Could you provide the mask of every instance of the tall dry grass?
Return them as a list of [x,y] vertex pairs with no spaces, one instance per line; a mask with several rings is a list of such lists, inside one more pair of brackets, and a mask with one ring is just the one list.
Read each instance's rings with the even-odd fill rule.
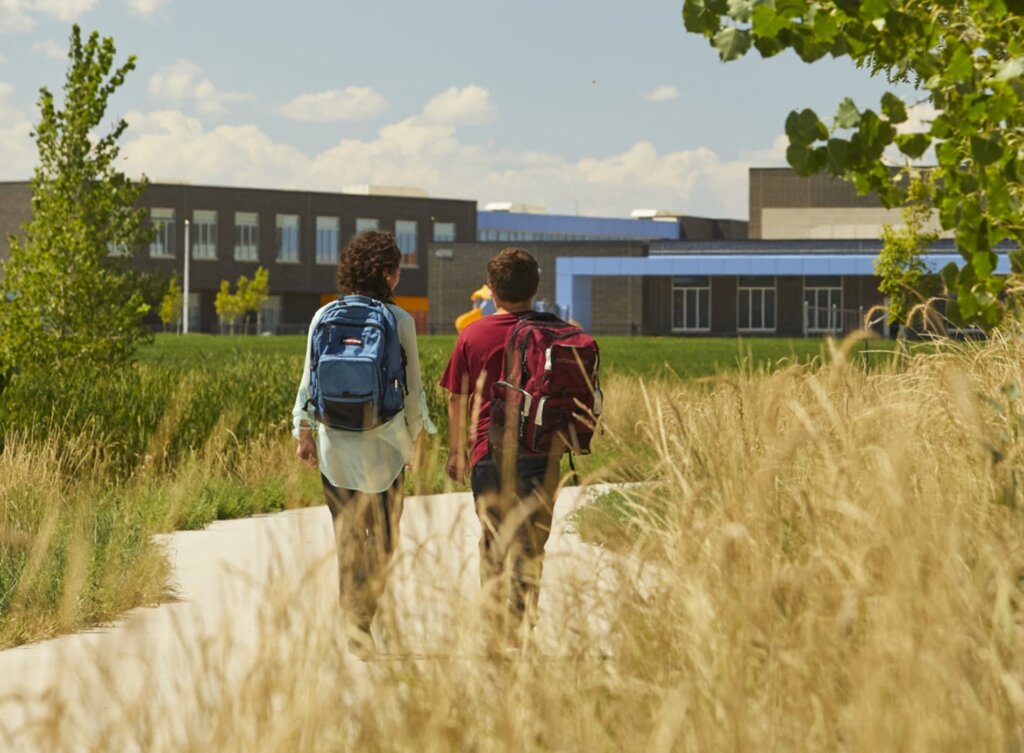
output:
[[[182,633],[185,661],[176,671],[177,689],[169,693],[155,674],[143,676],[143,690],[109,709],[100,736],[85,735],[52,707],[33,730],[41,747],[75,743],[80,750],[211,751],[880,751],[1003,751],[1024,749],[1024,488],[1020,482],[1024,458],[1024,356],[1017,341],[1001,340],[979,349],[946,348],[867,373],[845,361],[842,350],[824,367],[797,366],[772,374],[746,373],[698,383],[611,378],[606,385],[605,442],[625,465],[648,464],[647,484],[625,490],[635,522],[625,555],[568,543],[550,558],[543,587],[541,627],[530,651],[496,660],[481,650],[480,596],[464,584],[475,563],[451,534],[403,548],[394,590],[381,626],[395,655],[367,665],[346,653],[328,584],[308,573],[263,593],[255,648],[244,649],[232,630],[194,647]],[[423,622],[438,623],[443,626],[428,647],[418,641]]]

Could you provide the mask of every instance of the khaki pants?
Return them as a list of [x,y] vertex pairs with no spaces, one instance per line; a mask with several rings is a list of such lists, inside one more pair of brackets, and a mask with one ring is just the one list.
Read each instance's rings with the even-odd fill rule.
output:
[[326,478],[322,479],[326,502],[331,512],[337,547],[340,599],[341,606],[350,624],[367,633],[377,609],[377,603],[385,588],[388,569],[399,541],[399,530],[404,498],[404,471],[397,478],[389,489],[381,493],[367,493],[335,487]]
[[515,462],[514,479],[503,479],[500,466],[488,455],[473,467],[471,479],[477,512],[482,528],[480,543],[480,571],[482,587],[492,594],[499,626],[512,633],[518,631],[526,618],[528,627],[535,625],[543,567],[544,549],[551,532],[554,494],[559,480],[559,463],[544,457],[518,457]]

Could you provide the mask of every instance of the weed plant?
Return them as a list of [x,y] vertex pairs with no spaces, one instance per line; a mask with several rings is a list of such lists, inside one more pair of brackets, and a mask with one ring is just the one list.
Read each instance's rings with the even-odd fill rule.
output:
[[[1019,481],[1024,454],[1024,362],[1018,341],[1001,339],[982,348],[946,347],[867,371],[848,357],[856,342],[836,348],[824,366],[795,365],[775,372],[751,369],[698,383],[619,376],[608,379],[603,443],[631,464],[647,463],[646,480],[612,505],[627,510],[628,532],[615,553],[564,539],[545,567],[540,626],[525,650],[498,658],[482,649],[488,637],[481,593],[471,586],[476,551],[463,529],[445,529],[432,540],[409,540],[400,552],[381,629],[390,655],[366,664],[345,651],[331,584],[310,571],[260,593],[255,641],[245,644],[231,628],[197,645],[185,632],[173,689],[165,687],[157,670],[142,669],[142,691],[106,708],[101,736],[85,736],[56,695],[33,733],[51,749],[179,751],[726,751],[1008,751],[1024,747],[1024,492]],[[79,565],[68,568],[65,583],[83,583]],[[425,623],[437,628],[425,643]],[[47,529],[45,510],[33,513]]]

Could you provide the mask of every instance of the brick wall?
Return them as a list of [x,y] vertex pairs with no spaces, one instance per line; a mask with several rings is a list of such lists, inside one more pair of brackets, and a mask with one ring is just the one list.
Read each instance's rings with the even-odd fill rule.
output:
[[30,198],[30,188],[27,182],[20,183],[0,183],[0,260],[8,258],[10,250],[8,240],[9,235],[22,236],[21,227],[31,219]]
[[[454,322],[457,317],[471,308],[470,294],[486,283],[486,265],[491,258],[510,244],[506,242],[484,243],[432,244],[428,290],[429,301],[428,332],[441,334],[454,333]],[[592,331],[603,334],[621,334],[640,333],[643,328],[643,278],[593,278]],[[537,258],[540,269],[539,298],[555,303],[555,262],[558,257],[581,256],[645,256],[646,244],[634,242],[591,243],[517,243]]]
[[764,238],[761,210],[768,207],[775,208],[874,208],[882,206],[875,195],[859,196],[851,183],[825,174],[801,177],[788,168],[751,168],[749,175],[749,238],[754,239]]

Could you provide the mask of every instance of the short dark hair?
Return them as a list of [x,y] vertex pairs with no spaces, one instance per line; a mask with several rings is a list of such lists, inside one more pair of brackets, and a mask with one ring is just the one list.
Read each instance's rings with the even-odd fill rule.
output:
[[522,248],[509,247],[504,249],[488,262],[487,269],[489,285],[494,295],[504,301],[518,303],[530,300],[536,296],[539,285],[539,269],[536,259]]
[[391,299],[392,291],[385,278],[387,273],[393,272],[400,266],[401,252],[392,234],[386,231],[369,230],[354,236],[342,253],[336,275],[338,292],[344,295],[362,295],[385,301]]

